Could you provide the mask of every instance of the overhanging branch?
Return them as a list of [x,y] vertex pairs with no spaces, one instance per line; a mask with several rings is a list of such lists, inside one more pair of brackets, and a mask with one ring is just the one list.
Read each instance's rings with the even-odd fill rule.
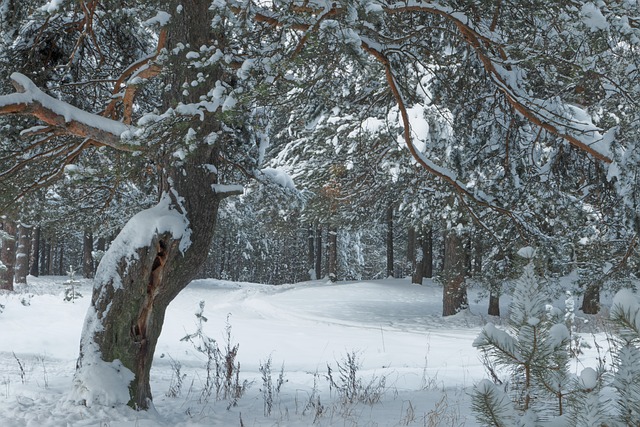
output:
[[131,132],[133,128],[120,122],[87,112],[60,100],[54,98],[41,91],[29,78],[19,73],[13,73],[11,77],[12,83],[16,89],[16,93],[9,95],[0,96],[0,115],[15,114],[30,115],[62,131],[66,134],[96,141],[100,145],[108,146],[121,151],[139,151],[140,147],[127,144],[122,141],[121,136],[126,132]]

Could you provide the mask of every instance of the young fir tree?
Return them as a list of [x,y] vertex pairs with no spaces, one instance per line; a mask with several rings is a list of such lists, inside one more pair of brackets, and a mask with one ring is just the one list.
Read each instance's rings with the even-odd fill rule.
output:
[[569,357],[569,332],[562,319],[562,312],[548,305],[542,289],[543,283],[535,274],[533,262],[531,260],[525,267],[522,275],[516,282],[511,309],[507,322],[507,332],[499,329],[491,323],[487,324],[473,344],[483,352],[490,363],[497,368],[504,368],[511,374],[507,385],[510,391],[507,395],[496,385],[488,381],[483,381],[476,386],[473,397],[473,406],[482,425],[506,426],[517,425],[538,425],[539,421],[548,416],[559,416],[567,418],[570,386],[574,381],[569,373],[568,367]]

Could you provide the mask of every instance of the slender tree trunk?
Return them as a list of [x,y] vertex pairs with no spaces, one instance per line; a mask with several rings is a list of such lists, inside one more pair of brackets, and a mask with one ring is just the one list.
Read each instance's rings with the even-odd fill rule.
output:
[[394,248],[393,219],[393,210],[392,206],[389,206],[386,211],[386,224],[387,228],[386,237],[386,277],[394,277]]
[[97,239],[96,248],[96,253],[97,255],[95,260],[94,258],[94,276],[95,274],[96,268],[100,261],[106,250],[106,244],[107,242],[105,237],[100,237]]
[[29,274],[35,277],[38,277],[40,272],[40,246],[41,230],[39,226],[36,226],[34,229],[30,254],[30,267]]
[[65,268],[64,262],[65,246],[64,241],[60,241],[59,246],[58,270],[58,274],[62,276],[65,275],[67,270]]
[[416,270],[417,265],[416,248],[417,241],[415,227],[408,227],[407,232],[407,263],[410,269],[410,274],[412,277]]
[[16,248],[16,226],[13,221],[3,217],[0,222],[0,226],[2,227],[2,235],[0,239],[1,248],[0,249],[0,261],[3,265],[3,268],[0,268],[0,289],[4,290],[13,291],[14,289],[14,279],[16,255],[15,246]]
[[463,238],[457,234],[455,230],[447,230],[445,237],[445,255],[443,269],[444,282],[443,293],[443,316],[453,315],[468,307],[468,301],[465,281],[466,263],[466,253],[463,242]]
[[586,314],[597,314],[600,309],[600,288],[598,283],[590,283],[585,290],[581,310]]
[[322,228],[318,226],[316,229],[316,249],[315,272],[317,280],[322,278],[322,252],[323,247],[322,240]]
[[18,227],[18,243],[16,251],[15,281],[15,283],[26,284],[27,282],[27,276],[29,272],[30,234],[31,227],[24,224],[20,223]]
[[423,277],[428,278],[433,278],[433,231],[431,227],[426,230],[422,240],[422,251],[423,255],[422,268],[422,273]]
[[307,263],[308,267],[309,277],[310,280],[316,280],[317,278],[315,268],[315,259],[316,261],[315,249],[314,228],[311,226],[309,226],[307,239],[308,253]]
[[85,230],[83,236],[83,254],[82,258],[83,272],[83,278],[93,278],[94,276],[93,244],[93,233],[89,230]]
[[336,282],[338,277],[337,272],[337,228],[334,226],[330,226],[328,234],[328,272],[329,278],[331,282]]
[[[236,189],[226,190],[215,186],[218,182],[219,147],[229,145],[220,122],[211,114],[206,120],[194,119],[186,125],[195,131],[194,137],[204,141],[192,149],[178,167],[170,148],[166,158],[158,158],[162,175],[160,192],[162,196],[157,206],[142,212],[131,219],[111,245],[97,269],[91,305],[85,321],[75,379],[74,399],[78,401],[96,400],[103,404],[119,404],[124,395],[128,395],[128,405],[140,409],[148,409],[152,398],[149,376],[154,353],[168,304],[191,281],[207,258],[216,223],[218,208],[222,198],[242,192]],[[172,11],[180,7],[180,13],[173,13],[168,26],[167,51],[171,53],[178,42],[191,47],[210,46],[213,39],[223,43],[222,35],[212,33],[213,12],[209,10],[210,2],[169,0],[161,5]],[[173,89],[164,94],[165,107],[176,106],[181,97],[183,83],[197,80],[198,69],[190,68],[179,62],[184,60],[184,52],[170,57],[164,85]],[[202,87],[211,87],[223,77],[221,69],[212,69]],[[186,97],[186,102],[198,102],[202,93],[193,87]],[[95,376],[99,373],[109,373],[110,385],[105,387]],[[147,241],[135,247],[130,240],[131,233]],[[205,143],[206,138],[214,132],[221,135],[215,143]],[[183,138],[184,134],[177,132],[167,138]]]
[[45,251],[45,274],[48,275],[53,275],[53,268],[54,264],[53,259],[53,248],[54,246],[50,238],[46,240]]

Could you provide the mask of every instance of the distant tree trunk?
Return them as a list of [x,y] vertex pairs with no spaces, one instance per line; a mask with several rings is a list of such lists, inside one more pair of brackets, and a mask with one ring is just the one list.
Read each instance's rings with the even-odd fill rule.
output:
[[490,289],[489,302],[488,311],[488,315],[496,316],[500,316],[500,308],[499,304],[500,300],[500,295],[499,291],[492,286]]
[[58,274],[62,276],[65,275],[67,270],[65,268],[64,262],[65,246],[64,241],[60,241],[59,245],[58,246],[59,250],[58,267]]
[[309,277],[310,280],[315,280],[318,278],[316,274],[315,267],[316,258],[315,251],[315,247],[314,228],[311,226],[309,226],[308,231],[307,241],[308,245],[308,257],[307,261]]
[[46,240],[45,249],[45,264],[44,262],[45,270],[45,274],[48,275],[53,275],[53,244],[50,238]]
[[24,224],[20,223],[18,227],[18,243],[16,251],[15,279],[15,283],[26,284],[29,271],[30,233],[31,227]]
[[315,239],[316,247],[315,272],[317,280],[322,278],[322,252],[323,247],[322,240],[322,228],[318,226],[316,229]]
[[581,310],[586,314],[597,314],[600,309],[600,286],[596,283],[590,283],[585,290]]
[[35,277],[38,277],[40,272],[40,246],[41,230],[39,226],[35,226],[33,234],[30,254],[30,267],[29,274]]
[[408,227],[407,232],[407,263],[410,268],[410,274],[413,278],[413,275],[416,270],[417,265],[416,252],[416,247],[417,241],[416,236],[416,232],[414,227]]
[[93,278],[94,276],[93,244],[93,233],[89,230],[85,230],[83,236],[83,254],[82,258],[83,272],[83,278]]
[[337,272],[337,227],[333,226],[329,228],[328,237],[328,272],[329,278],[331,282],[336,282],[338,277]]
[[13,291],[14,289],[14,279],[16,255],[16,251],[15,249],[16,243],[15,239],[16,235],[16,226],[14,222],[4,217],[3,217],[0,222],[3,234],[0,240],[1,247],[0,250],[0,261],[4,267],[0,271],[0,289],[4,290]]
[[387,228],[386,235],[386,277],[394,277],[394,244],[393,221],[393,207],[389,206],[386,211],[386,224]]
[[465,283],[466,261],[466,251],[464,247],[463,238],[454,230],[448,230],[445,235],[445,253],[443,269],[444,284],[443,289],[443,316],[448,316],[453,315],[468,307],[468,303],[467,292]]
[[423,255],[422,268],[422,273],[423,277],[428,278],[433,278],[433,231],[431,227],[430,227],[424,232],[424,236],[422,238],[422,251]]
[[483,251],[484,249],[482,239],[480,233],[476,233],[476,238],[474,248],[474,254],[473,258],[474,260],[473,265],[473,269],[472,271],[474,276],[478,275],[482,273],[482,269]]

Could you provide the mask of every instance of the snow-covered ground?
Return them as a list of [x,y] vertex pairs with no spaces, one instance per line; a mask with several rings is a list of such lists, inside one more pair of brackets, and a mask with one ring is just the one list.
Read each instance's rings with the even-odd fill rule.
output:
[[[64,300],[65,277],[29,277],[29,286],[18,288],[17,293],[0,295],[0,302],[4,307],[0,316],[0,426],[234,426],[476,426],[469,394],[473,384],[486,377],[478,353],[471,344],[486,322],[486,300],[478,299],[472,288],[470,310],[447,318],[441,318],[441,288],[427,280],[424,286],[411,285],[407,279],[329,284],[323,281],[277,286],[207,280],[195,280],[170,305],[151,374],[155,411],[136,412],[128,408],[82,407],[65,401],[71,387],[83,319],[90,299],[91,283],[83,280],[77,290],[84,296],[72,303]],[[250,386],[234,407],[228,400],[216,400],[215,393],[204,399],[201,393],[207,379],[206,356],[196,350],[193,343],[180,339],[197,330],[197,312],[201,301],[205,301],[203,332],[225,346],[225,324],[230,324],[233,343],[239,344],[240,382],[247,380]],[[328,365],[335,383],[340,385],[338,364],[344,366],[354,353],[359,364],[356,376],[377,401],[379,391],[384,392],[376,403],[346,403],[328,380]],[[271,415],[265,415],[265,385],[260,368],[269,361],[274,388],[283,365],[285,382],[279,392],[272,395]],[[577,363],[576,370],[595,365],[595,353],[588,351]],[[176,367],[179,363],[182,385],[178,388]],[[507,313],[506,298],[501,312]]]

